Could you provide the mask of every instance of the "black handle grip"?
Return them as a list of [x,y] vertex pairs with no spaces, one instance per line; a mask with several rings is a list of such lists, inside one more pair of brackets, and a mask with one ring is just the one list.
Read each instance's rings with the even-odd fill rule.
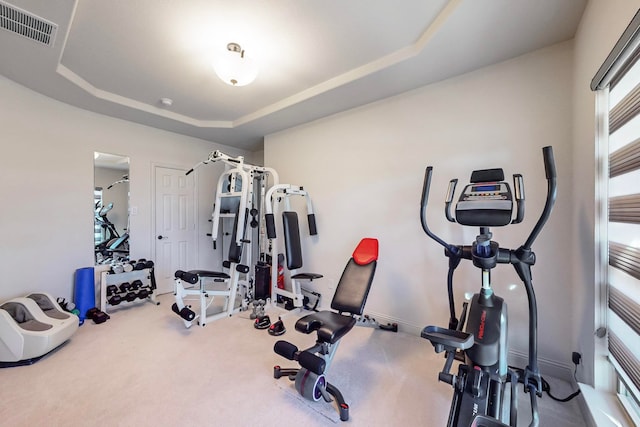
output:
[[194,170],[193,168],[191,169],[184,174],[187,175],[191,174]]
[[423,183],[422,194],[421,192],[420,213],[421,225],[426,234],[431,237],[431,233],[428,227],[426,220],[426,207],[428,203],[429,193],[431,181],[433,167],[429,166],[425,169],[425,173]]
[[312,235],[317,235],[317,229],[315,217],[315,214],[308,214],[309,234]]
[[276,232],[274,216],[273,214],[266,214],[265,217],[266,226],[267,230],[267,237],[270,239],[274,239],[276,236]]
[[545,169],[546,177],[547,179],[551,179],[556,178],[556,171],[554,157],[553,153],[553,149],[550,145],[543,148],[543,153]]

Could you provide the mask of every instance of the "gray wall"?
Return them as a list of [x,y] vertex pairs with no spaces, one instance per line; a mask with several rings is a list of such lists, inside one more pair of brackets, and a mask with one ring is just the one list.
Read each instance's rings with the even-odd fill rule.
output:
[[[0,197],[3,207],[0,211],[0,234],[2,238],[0,249],[0,266],[3,276],[0,286],[0,301],[34,291],[48,291],[56,297],[70,298],[73,294],[73,277],[76,269],[93,265],[93,196],[94,176],[93,161],[94,151],[130,156],[130,188],[131,206],[137,208],[137,215],[131,215],[131,257],[153,259],[155,237],[152,229],[153,169],[155,165],[188,168],[207,158],[210,151],[219,149],[233,156],[250,154],[233,148],[175,134],[78,109],[33,92],[5,78],[0,76],[0,126],[2,130],[2,155],[0,159]],[[217,177],[224,166],[218,164],[199,168],[196,175],[198,249],[199,257],[184,268],[219,268],[219,256],[213,252],[210,238],[206,236],[211,226],[209,222]]]
[[[442,248],[424,235],[419,220],[419,205],[425,166],[435,166],[428,217],[433,229],[454,244],[471,244],[479,230],[448,223],[443,215],[444,197],[449,179],[457,177],[466,184],[471,170],[503,166],[508,177],[515,172],[524,174],[527,213],[523,224],[494,229],[494,237],[502,246],[515,249],[523,243],[543,208],[546,189],[541,149],[545,144],[554,146],[559,178],[559,199],[550,222],[535,244],[537,264],[534,268],[534,283],[540,309],[539,328],[539,357],[548,372],[569,377],[571,351],[575,349],[572,326],[573,296],[570,271],[561,260],[571,247],[567,236],[571,215],[571,144],[573,44],[567,42],[461,76],[269,136],[265,140],[265,164],[278,170],[282,182],[303,185],[312,195],[318,221],[319,235],[305,244],[307,269],[326,275],[314,286],[325,296],[327,305],[347,259],[361,237],[377,237],[380,241],[380,256],[374,284],[367,303],[367,310],[379,318],[395,321],[415,334],[427,324],[446,325],[448,321],[446,286],[447,261]],[[500,265],[492,275],[496,292],[508,301],[510,316],[510,335],[515,361],[520,367],[526,365],[528,319],[526,294],[512,267]],[[455,295],[460,306],[464,294],[479,290],[479,272],[466,261],[456,274]],[[431,350],[425,341],[425,351]]]

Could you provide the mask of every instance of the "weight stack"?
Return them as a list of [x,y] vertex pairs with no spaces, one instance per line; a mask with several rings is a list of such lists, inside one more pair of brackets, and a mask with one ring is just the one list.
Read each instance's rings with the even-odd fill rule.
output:
[[86,317],[86,314],[89,309],[96,307],[94,271],[94,267],[86,267],[75,270],[75,280],[74,301],[79,313],[79,317],[80,325],[82,325]]
[[270,266],[267,264],[259,262],[255,267],[255,299],[257,300],[261,299],[265,300],[270,298]]

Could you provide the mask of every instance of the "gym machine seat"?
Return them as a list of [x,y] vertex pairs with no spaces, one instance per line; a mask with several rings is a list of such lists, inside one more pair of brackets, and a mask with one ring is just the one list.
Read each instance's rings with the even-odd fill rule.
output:
[[305,398],[316,401],[322,397],[327,402],[332,402],[331,395],[335,398],[338,404],[341,421],[347,421],[349,417],[349,407],[338,389],[326,381],[325,377],[341,339],[357,324],[357,316],[362,315],[376,269],[378,254],[378,240],[364,237],[355,249],[340,278],[331,305],[332,311],[326,310],[304,316],[296,322],[295,327],[299,332],[309,334],[315,331],[317,335],[316,345],[300,352],[295,345],[283,340],[277,341],[273,349],[276,353],[290,360],[299,361],[300,368],[284,369],[278,366],[274,366],[274,379],[286,376],[295,383],[296,390]]
[[65,312],[51,296],[45,293],[34,293],[25,297],[15,298],[0,305],[0,367],[6,367],[32,364],[67,341],[76,331],[79,326],[78,316]]

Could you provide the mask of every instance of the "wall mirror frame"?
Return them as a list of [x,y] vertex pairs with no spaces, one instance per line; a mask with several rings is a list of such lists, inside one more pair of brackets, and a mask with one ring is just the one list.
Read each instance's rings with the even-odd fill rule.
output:
[[130,161],[129,157],[123,155],[99,152],[94,152],[94,251],[96,264],[107,264],[114,261],[127,260],[129,256],[129,241],[130,231],[129,208],[129,183]]

